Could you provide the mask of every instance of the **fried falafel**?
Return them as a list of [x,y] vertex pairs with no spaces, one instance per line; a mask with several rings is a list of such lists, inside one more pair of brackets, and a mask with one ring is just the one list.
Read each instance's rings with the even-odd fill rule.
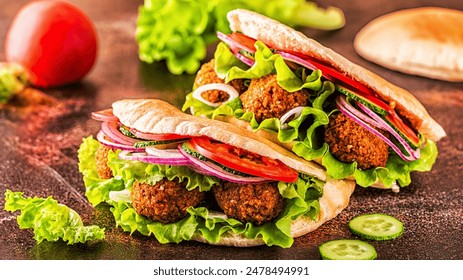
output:
[[360,169],[364,170],[376,167],[385,167],[387,162],[389,153],[389,148],[387,144],[371,132],[356,123],[345,115],[340,113],[331,116],[328,126],[325,129],[325,140],[329,145],[331,154],[341,161],[346,163],[357,162]]
[[[211,59],[210,61],[202,65],[195,78],[193,88],[197,88],[200,86],[213,83],[225,83],[224,80],[218,77],[214,69],[215,65],[215,60]],[[202,93],[201,96],[206,100],[213,103],[220,103],[228,100],[229,95],[225,92],[218,90],[210,90]],[[236,79],[227,83],[237,90],[239,94],[243,93],[247,88],[244,80],[240,79]]]
[[113,176],[112,172],[107,163],[108,161],[108,155],[109,153],[112,149],[104,145],[99,145],[95,155],[95,161],[98,174],[98,176],[102,179],[108,179],[113,177]]
[[176,179],[171,181],[165,178],[153,185],[150,185],[146,183],[134,182],[131,193],[132,204],[136,212],[153,220],[165,223],[172,223],[181,219],[187,215],[187,208],[199,205],[205,198],[205,193],[198,190],[197,188],[190,191],[185,188],[186,182],[180,182]]
[[272,74],[260,78],[252,79],[248,88],[240,97],[244,111],[253,112],[257,121],[260,122],[269,118],[280,118],[287,112],[292,109],[299,106],[306,106],[308,102],[308,94],[306,90],[300,90],[292,93],[285,90],[278,85],[276,74]]
[[272,220],[277,217],[284,208],[283,198],[280,194],[276,182],[257,184],[241,184],[224,181],[219,185],[212,188],[216,200],[219,206],[228,217],[234,218],[244,223],[249,222],[255,225],[261,225]]

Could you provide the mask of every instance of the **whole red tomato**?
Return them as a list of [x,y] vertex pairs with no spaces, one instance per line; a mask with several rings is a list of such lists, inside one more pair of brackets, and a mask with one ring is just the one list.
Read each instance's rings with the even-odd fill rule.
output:
[[95,29],[89,17],[73,4],[61,1],[44,0],[30,3],[24,6],[15,17],[8,30],[5,43],[5,54],[7,62],[15,62],[20,64],[28,70],[30,75],[30,80],[34,86],[46,88],[60,86],[75,82],[83,78],[91,69],[95,63],[97,52],[97,37]]

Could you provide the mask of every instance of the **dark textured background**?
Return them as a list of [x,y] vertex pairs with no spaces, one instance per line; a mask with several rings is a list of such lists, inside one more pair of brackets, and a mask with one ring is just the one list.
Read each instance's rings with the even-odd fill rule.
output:
[[[24,192],[28,196],[52,196],[82,214],[85,224],[97,224],[107,228],[105,242],[68,246],[61,242],[36,244],[31,231],[18,229],[14,214],[0,210],[0,259],[319,259],[318,246],[326,241],[342,238],[356,238],[348,232],[347,224],[350,219],[362,213],[381,212],[395,216],[404,222],[406,228],[403,236],[393,241],[371,242],[377,250],[379,259],[463,259],[463,188],[463,83],[449,83],[406,75],[387,70],[364,60],[354,53],[352,42],[357,31],[375,17],[398,9],[422,6],[440,6],[463,9],[461,0],[425,1],[319,1],[318,4],[339,6],[345,13],[347,24],[342,30],[332,32],[308,30],[304,32],[357,63],[383,76],[392,82],[413,92],[449,135],[438,143],[440,154],[432,172],[413,174],[413,184],[396,194],[389,191],[357,187],[350,204],[340,215],[306,236],[296,239],[292,249],[274,247],[234,248],[211,246],[194,242],[161,245],[153,239],[136,234],[131,236],[116,228],[106,207],[93,208],[86,200],[82,180],[77,168],[76,152],[82,138],[97,132],[99,123],[88,119],[91,111],[108,107],[115,100],[130,97],[162,98],[180,107],[193,82],[193,76],[177,76],[169,74],[162,63],[147,65],[139,62],[134,37],[138,8],[142,1],[112,0],[95,1],[73,0],[94,20],[100,40],[99,57],[94,69],[80,85],[46,91],[45,97],[37,93],[39,105],[18,104],[0,111],[0,209],[4,206],[3,194],[6,188]],[[0,0],[0,42],[4,41],[7,28],[13,16],[26,1]],[[0,61],[4,60],[3,47],[0,51]]]

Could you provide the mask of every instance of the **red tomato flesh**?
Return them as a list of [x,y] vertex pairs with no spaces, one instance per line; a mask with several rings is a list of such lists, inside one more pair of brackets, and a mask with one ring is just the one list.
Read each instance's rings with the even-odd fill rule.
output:
[[295,170],[290,168],[278,160],[258,155],[254,153],[223,143],[215,141],[205,137],[198,137],[190,139],[190,143],[194,149],[204,156],[220,164],[237,171],[255,176],[261,177],[284,182],[296,182],[298,177],[298,172]]
[[90,71],[94,64],[97,54],[97,37],[95,29],[89,17],[73,4],[67,2],[44,0],[30,3],[24,6],[15,17],[8,30],[5,42],[5,54],[7,62],[15,62],[20,64],[29,71],[30,79],[34,86],[46,88],[66,85],[80,80]]

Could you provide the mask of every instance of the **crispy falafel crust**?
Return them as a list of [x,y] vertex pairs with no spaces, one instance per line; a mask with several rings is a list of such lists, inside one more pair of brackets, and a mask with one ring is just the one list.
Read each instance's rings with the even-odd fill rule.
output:
[[229,12],[227,15],[231,30],[236,32],[240,32],[248,36],[262,41],[272,47],[282,50],[287,50],[305,54],[331,66],[348,77],[363,84],[371,89],[388,102],[395,101],[398,113],[405,117],[419,133],[434,141],[438,141],[446,135],[444,130],[428,113],[424,107],[411,93],[404,89],[392,84],[370,71],[350,61],[334,51],[307,37],[302,33],[295,30],[279,22],[254,12],[241,9],[237,9]]
[[131,193],[132,204],[136,212],[153,220],[165,223],[172,223],[181,219],[187,215],[187,210],[190,206],[194,207],[200,204],[205,198],[205,193],[201,192],[197,189],[189,191],[185,188],[185,183],[181,183],[176,180],[170,181],[165,178],[153,185],[145,183],[134,182]]
[[108,161],[108,155],[109,153],[112,149],[102,144],[100,144],[96,152],[95,157],[96,168],[98,173],[98,176],[102,179],[108,179],[113,177],[112,171],[111,170],[107,163]]
[[308,102],[308,94],[305,90],[301,90],[289,93],[278,85],[276,74],[272,74],[263,77],[251,80],[249,87],[240,97],[244,110],[247,111],[253,112],[257,121],[260,122],[268,118],[281,118],[285,113],[298,106],[306,106]]
[[217,202],[220,207],[228,217],[234,218],[244,223],[250,222],[256,225],[261,225],[272,220],[277,217],[284,208],[284,198],[280,195],[277,184],[276,182],[257,184],[239,184],[225,181],[218,186],[213,187],[212,190]]

